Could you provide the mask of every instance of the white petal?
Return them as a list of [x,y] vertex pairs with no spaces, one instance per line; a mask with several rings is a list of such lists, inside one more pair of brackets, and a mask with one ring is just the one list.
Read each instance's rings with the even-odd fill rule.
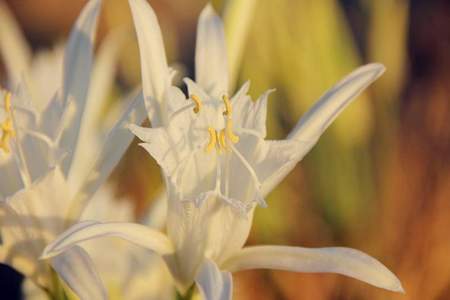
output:
[[385,69],[383,65],[374,63],[363,66],[357,69],[347,76],[333,87],[319,99],[316,103],[299,121],[295,127],[288,136],[288,140],[297,140],[303,144],[296,155],[296,159],[291,165],[286,167],[269,181],[264,184],[264,190],[268,193],[280,182],[311,149],[315,145],[322,134],[341,112],[366,88],[374,81],[381,76]]
[[20,28],[4,1],[0,2],[0,18],[1,22],[0,31],[0,51],[2,56],[2,60],[8,72],[8,76],[11,84],[10,88],[15,88],[24,72],[28,71],[28,65],[30,61],[31,52]]
[[219,97],[224,93],[228,93],[228,74],[227,57],[224,32],[222,20],[215,12],[210,3],[203,10],[200,15],[197,30],[196,53],[195,57],[196,81],[206,91],[214,97]]
[[295,127],[290,133],[288,138],[304,141],[317,140],[320,136],[334,120],[339,114],[345,108],[365,89],[374,81],[383,74],[385,67],[380,64],[374,63],[360,67],[347,76],[333,87],[317,101],[314,105],[299,121]]
[[258,148],[256,162],[254,166],[256,172],[262,183],[263,195],[267,194],[266,186],[275,179],[286,171],[284,170],[297,162],[297,153],[303,150],[304,144],[294,140],[282,140],[278,141],[272,140],[262,140],[258,143],[257,150]]
[[108,299],[102,282],[94,268],[94,265],[86,252],[82,248],[75,246],[67,251],[51,259],[52,266],[62,279],[81,300],[102,299]]
[[64,62],[64,74],[62,98],[65,109],[69,109],[72,105],[74,109],[74,115],[66,114],[71,120],[61,120],[61,122],[68,122],[62,135],[61,146],[68,154],[63,163],[63,171],[66,176],[71,167],[76,145],[78,140],[82,118],[85,107],[90,78],[93,53],[93,47],[97,26],[97,21],[100,9],[101,0],[90,0],[84,8],[78,18],[69,38],[65,53]]
[[[184,140],[181,134],[175,130],[171,130],[164,127],[152,128],[146,128],[134,125],[130,125],[129,128],[138,138],[144,141],[144,143],[139,144],[156,160],[167,176],[173,176],[175,172],[178,168],[179,164],[185,163],[184,159],[188,156],[187,151],[181,151]],[[175,144],[177,149],[177,151],[173,150]]]
[[204,300],[228,300],[232,299],[232,288],[233,286],[231,273],[227,272],[221,272],[216,264],[212,261],[208,259],[205,259],[199,270],[195,280],[198,288]]
[[65,220],[65,216],[70,203],[70,197],[69,188],[66,183],[62,173],[57,167],[43,176],[36,181],[29,187],[18,192],[11,197],[7,199],[7,205],[13,208],[23,222],[30,225],[27,229],[30,230],[32,236],[39,237],[44,240],[49,236],[53,236],[60,232],[63,228]]
[[199,97],[202,101],[207,101],[210,99],[210,95],[209,95],[202,89],[204,88],[200,86],[195,82],[189,78],[185,77],[183,80],[187,87],[189,95],[195,95]]
[[254,269],[273,269],[300,272],[323,273],[335,273],[345,275],[384,289],[403,293],[403,289],[398,278],[382,264],[375,259],[360,251],[354,249],[338,247],[322,248],[310,248],[279,246],[256,246],[242,249],[241,251],[224,263],[223,268],[232,272],[236,271]]
[[233,122],[235,127],[249,129],[258,134],[259,137],[264,138],[266,137],[266,127],[267,105],[269,95],[275,90],[273,89],[269,90],[264,93],[255,101],[252,100],[251,97],[246,94],[242,94],[243,91],[248,90],[248,84],[245,84],[237,94],[233,98],[233,108],[235,113],[233,113]]
[[157,18],[150,5],[144,0],[129,0],[138,40],[141,63],[141,70],[144,98],[147,110],[149,114],[148,116],[154,127],[162,125],[161,121],[166,118],[164,93],[170,82],[169,72],[161,33]]
[[100,135],[99,124],[102,119],[102,113],[108,99],[108,93],[111,89],[115,75],[116,63],[117,65],[120,46],[123,44],[124,32],[119,30],[108,35],[104,40],[98,52],[92,72],[91,82],[85,108],[83,115],[83,121],[80,130],[79,140],[82,141],[78,146],[74,155],[73,162],[68,178],[73,190],[78,190],[82,180],[89,170],[95,158]]
[[96,156],[93,165],[87,178],[78,194],[77,203],[79,209],[74,210],[72,217],[77,220],[86,203],[101,184],[105,181],[124,153],[132,141],[134,136],[126,127],[127,124],[132,123],[141,123],[145,117],[145,111],[142,99],[142,93],[139,93],[131,102],[120,118],[107,135],[104,143],[100,151]]
[[139,224],[131,223],[125,223],[115,222],[103,223],[92,221],[85,221],[74,225],[62,234],[45,248],[41,258],[50,258],[69,249],[79,243],[96,238],[112,236],[121,238],[140,246],[156,252],[157,254],[164,255],[173,252],[173,247],[170,241],[163,233]]

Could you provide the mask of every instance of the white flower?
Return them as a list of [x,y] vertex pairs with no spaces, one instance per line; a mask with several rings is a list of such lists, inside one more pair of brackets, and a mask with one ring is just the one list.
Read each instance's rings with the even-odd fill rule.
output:
[[[39,258],[45,246],[58,235],[79,219],[87,201],[106,178],[132,140],[132,135],[123,125],[131,121],[140,122],[145,115],[136,109],[141,97],[137,97],[99,145],[91,142],[96,133],[93,126],[101,104],[93,95],[101,94],[99,90],[104,88],[105,80],[109,75],[108,68],[112,62],[109,58],[93,68],[91,76],[94,40],[101,0],[91,0],[84,8],[73,29],[64,53],[62,77],[57,80],[60,84],[57,91],[52,90],[53,98],[46,99],[34,93],[33,67],[21,64],[19,60],[8,60],[9,72],[13,66],[24,69],[10,73],[12,93],[0,91],[0,218],[2,242],[0,249],[0,261],[14,267],[52,297],[60,297],[61,287],[57,275],[82,299],[102,299],[106,297],[101,283],[86,252],[79,247],[46,261]],[[26,79],[18,83],[13,75],[24,71]],[[13,27],[2,26],[2,45],[5,32],[9,29],[14,32]],[[53,89],[53,83],[48,83],[49,89]]]
[[[114,238],[108,239],[106,238],[99,241],[92,241],[84,243],[82,246],[89,254],[107,289],[109,297],[115,299],[143,300],[158,299],[172,299],[174,295],[174,285],[170,274],[162,259],[156,255],[142,248]],[[115,199],[113,194],[112,187],[106,184],[99,189],[84,211],[81,220],[96,220],[106,222],[131,222],[135,221],[132,203],[129,199]],[[164,223],[154,224],[158,229],[162,227]],[[153,215],[155,220],[158,216]]]
[[274,188],[314,145],[322,133],[345,107],[366,87],[383,73],[384,67],[378,64],[372,64],[359,68],[334,87],[302,118],[285,141],[265,141],[266,104],[269,90],[254,103],[247,94],[248,82],[231,98],[228,92],[228,77],[224,35],[221,21],[209,4],[201,14],[198,27],[196,57],[196,83],[186,78],[190,99],[185,98],[182,92],[171,85],[171,74],[168,68],[158,24],[152,8],[143,0],[129,0],[138,36],[142,66],[144,99],[153,128],[143,128],[131,124],[130,129],[143,141],[142,146],[154,157],[161,167],[165,178],[168,197],[167,236],[157,231],[137,224],[86,222],[75,225],[45,249],[44,256],[49,257],[60,253],[85,240],[103,236],[118,236],[159,253],[165,260],[182,293],[195,281],[202,295],[207,299],[227,299],[231,298],[232,282],[230,272],[258,268],[266,268],[305,272],[331,272],[347,275],[388,290],[403,291],[400,282],[390,271],[375,259],[357,250],[336,247],[315,249],[281,246],[260,246],[243,248],[251,227],[253,212],[257,204],[265,207],[264,196]]

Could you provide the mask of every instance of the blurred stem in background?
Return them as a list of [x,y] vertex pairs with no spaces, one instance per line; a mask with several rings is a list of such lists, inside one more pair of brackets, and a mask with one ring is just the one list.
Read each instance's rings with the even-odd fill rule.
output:
[[405,77],[407,73],[407,42],[409,23],[409,1],[405,0],[388,0],[384,1],[365,1],[366,6],[370,13],[370,20],[368,34],[368,56],[370,60],[382,62],[386,67],[388,71],[375,83],[373,91],[374,100],[375,116],[377,124],[373,144],[375,156],[374,164],[381,166],[386,161],[386,155],[390,154],[389,147],[393,144],[398,127],[399,117],[399,108],[401,93],[404,89]]
[[227,42],[228,54],[228,60],[230,79],[230,90],[234,90],[237,82],[237,75],[241,65],[243,54],[248,36],[255,12],[255,8],[256,0],[248,0],[244,1],[240,0],[231,0],[227,1],[224,10],[224,16],[223,16]]

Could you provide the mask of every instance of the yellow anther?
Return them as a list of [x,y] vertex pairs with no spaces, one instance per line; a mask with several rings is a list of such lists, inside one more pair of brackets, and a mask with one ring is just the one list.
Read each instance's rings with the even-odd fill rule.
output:
[[209,142],[205,149],[207,153],[211,152],[215,147],[217,143],[217,133],[215,129],[211,127],[208,127],[209,137]]
[[9,144],[9,140],[10,138],[15,136],[15,133],[11,117],[11,93],[7,92],[6,93],[4,99],[5,104],[4,105],[4,106],[7,116],[3,123],[0,124],[0,128],[2,132],[2,134],[0,138],[0,149],[2,149],[7,153],[11,152],[10,151]]
[[232,112],[232,107],[229,97],[227,95],[223,95],[223,97],[222,98],[225,106],[225,110],[223,114],[227,116],[231,116]]
[[8,114],[12,113],[11,112],[11,94],[10,92],[6,92],[4,102],[5,100],[5,109]]
[[201,99],[196,95],[191,95],[190,97],[193,101],[195,103],[195,107],[193,109],[194,113],[198,113],[200,111],[202,104]]
[[1,128],[4,133],[8,133],[9,135],[13,137],[15,136],[15,132],[14,131],[12,122],[10,118],[8,118],[1,124]]
[[224,130],[221,130],[218,136],[220,149],[224,150],[225,151],[229,150],[226,144],[226,134]]
[[231,142],[235,144],[235,143],[239,142],[239,136],[235,135],[232,130],[232,122],[231,118],[227,118],[226,122],[226,126],[225,131],[226,131],[226,135]]

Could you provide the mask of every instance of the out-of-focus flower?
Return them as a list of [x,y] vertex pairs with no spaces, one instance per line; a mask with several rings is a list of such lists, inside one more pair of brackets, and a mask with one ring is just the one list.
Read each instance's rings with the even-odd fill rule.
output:
[[203,11],[199,19],[196,55],[196,83],[186,78],[190,96],[187,100],[181,91],[171,85],[171,73],[168,67],[157,20],[151,7],[144,0],[129,0],[138,36],[141,57],[144,99],[153,128],[142,128],[131,124],[130,129],[145,142],[141,145],[156,159],[163,170],[168,196],[167,236],[158,231],[137,224],[110,222],[83,222],[75,225],[46,248],[43,255],[48,258],[63,252],[82,241],[103,236],[117,236],[154,251],[163,257],[176,281],[179,291],[183,293],[195,282],[205,299],[230,299],[232,292],[231,272],[248,269],[265,268],[305,272],[329,272],[343,274],[392,291],[403,291],[399,279],[377,260],[357,250],[337,247],[313,249],[297,247],[269,246],[243,247],[249,233],[256,204],[265,205],[263,197],[274,188],[316,143],[323,132],[346,106],[365,88],[383,73],[384,67],[378,64],[372,64],[359,68],[325,94],[299,122],[285,141],[265,141],[265,128],[267,92],[255,103],[246,95],[250,85],[246,84],[232,97],[228,97],[228,77],[224,34],[221,20],[209,5]]
[[[105,294],[102,284],[87,253],[79,247],[47,261],[38,260],[44,247],[79,218],[88,200],[108,175],[132,140],[132,136],[123,125],[131,121],[140,122],[146,114],[135,112],[141,97],[133,101],[99,145],[91,143],[93,133],[93,120],[99,112],[99,102],[90,94],[98,95],[104,86],[90,82],[94,40],[101,0],[91,0],[82,11],[72,31],[64,52],[61,77],[56,79],[57,87],[49,83],[48,88],[54,96],[49,100],[42,93],[34,93],[37,79],[42,80],[39,68],[7,59],[15,56],[6,56],[10,78],[9,85],[13,93],[1,91],[0,97],[2,101],[0,111],[1,134],[0,161],[0,203],[2,244],[0,248],[1,261],[17,269],[54,300],[64,297],[64,287],[68,286],[80,299],[104,299]],[[94,67],[92,80],[105,83],[105,77],[109,76],[110,59]],[[18,81],[14,74],[25,73],[23,81]],[[12,72],[14,66],[24,69]],[[9,29],[2,26],[2,33]]]
[[[107,289],[108,293],[110,299],[128,299],[132,300],[157,299],[173,299],[174,293],[174,287],[173,280],[162,259],[158,256],[146,250],[121,240],[113,238],[106,239],[99,241],[86,242],[82,246],[89,254]],[[126,199],[115,199],[112,191],[112,187],[108,185],[103,185],[97,192],[84,211],[82,216],[82,220],[96,220],[106,222],[131,222],[135,221],[133,212],[133,208],[130,201]],[[166,222],[162,215],[159,219],[165,222],[152,224],[158,229],[162,228]],[[159,216],[153,215],[155,221]]]

